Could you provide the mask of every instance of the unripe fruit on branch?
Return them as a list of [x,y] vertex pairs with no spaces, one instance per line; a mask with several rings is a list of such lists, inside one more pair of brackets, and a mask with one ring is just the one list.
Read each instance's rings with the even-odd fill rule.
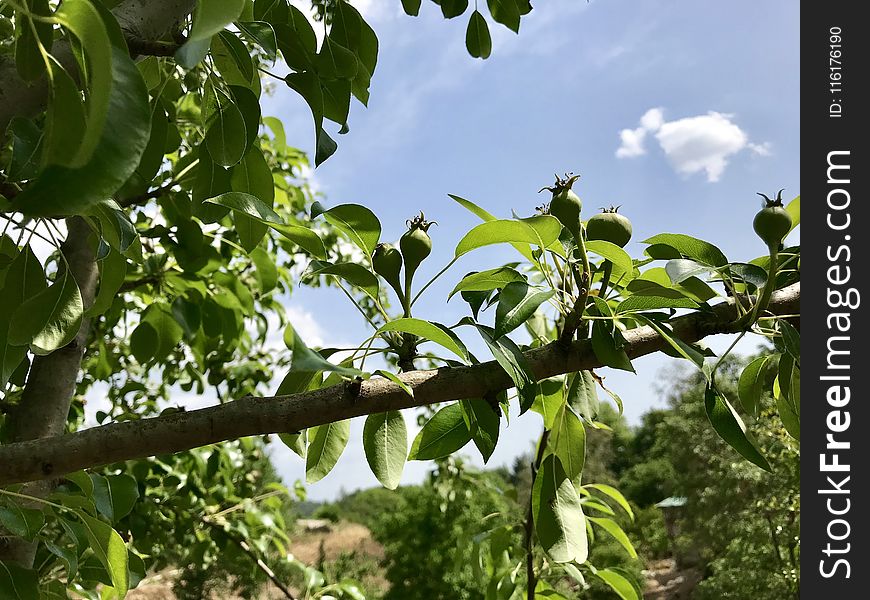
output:
[[602,213],[597,214],[590,218],[586,225],[587,240],[601,240],[610,242],[620,247],[624,247],[630,240],[632,235],[632,226],[630,220],[623,215],[618,213],[618,207],[612,207],[608,209],[602,209]]
[[765,199],[765,206],[756,215],[753,222],[753,228],[757,235],[766,243],[769,248],[778,248],[792,228],[793,223],[790,215],[783,206],[781,195],[783,190],[779,190],[776,200],[769,199],[765,194],[757,193]]
[[375,272],[384,278],[387,282],[396,292],[401,300],[402,297],[400,274],[402,269],[403,259],[398,249],[391,244],[387,243],[382,243],[377,245],[372,257],[372,266]]
[[581,224],[580,215],[582,207],[582,202],[578,195],[571,189],[574,183],[581,176],[568,173],[564,178],[556,177],[556,181],[553,187],[544,187],[540,191],[545,189],[551,191],[552,197],[549,207],[549,214],[557,218],[562,224],[575,238],[579,237]]
[[432,242],[427,232],[428,228],[436,222],[426,222],[423,212],[407,222],[409,229],[401,238],[399,243],[404,262],[406,286],[407,287],[418,267],[431,253]]

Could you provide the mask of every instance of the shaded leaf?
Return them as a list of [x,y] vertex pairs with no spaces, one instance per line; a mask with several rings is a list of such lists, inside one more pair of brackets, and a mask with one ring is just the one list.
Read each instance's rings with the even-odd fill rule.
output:
[[363,444],[367,460],[373,472],[380,482],[388,489],[395,489],[400,482],[408,450],[406,424],[399,410],[390,412],[372,414],[367,417],[363,432]]
[[745,458],[754,464],[767,471],[772,470],[768,462],[749,438],[742,420],[724,396],[711,386],[708,386],[705,391],[705,409],[708,417],[714,429],[720,437]]
[[425,424],[413,441],[407,460],[427,460],[439,458],[449,455],[465,446],[471,439],[471,432],[465,422],[462,409],[459,403],[453,403],[441,409]]
[[540,544],[551,558],[558,563],[572,562],[583,563],[588,555],[588,546],[585,519],[577,492],[556,455],[548,455],[543,461],[533,483],[532,498],[532,511],[535,529]]
[[350,420],[344,420],[319,426],[309,429],[308,433],[310,441],[307,451],[306,460],[306,481],[312,484],[322,479],[332,470],[346,447],[350,430]]

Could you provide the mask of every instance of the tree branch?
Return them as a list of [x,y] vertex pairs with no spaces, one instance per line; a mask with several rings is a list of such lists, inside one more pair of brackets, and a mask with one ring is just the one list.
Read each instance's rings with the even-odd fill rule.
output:
[[[43,439],[59,439],[66,427],[70,405],[80,373],[82,359],[90,330],[90,318],[84,318],[75,338],[67,345],[45,356],[36,356],[33,360],[21,398],[10,412],[7,423],[7,429],[10,439],[14,442]],[[66,240],[60,246],[70,273],[78,284],[85,308],[89,308],[93,302],[97,286],[98,272],[91,237],[91,229],[82,218],[74,217],[66,220],[68,233]],[[4,544],[0,544],[0,559],[14,561],[28,568],[32,562],[36,548],[36,543],[13,537]],[[39,481],[30,484],[24,490],[29,496],[46,497],[54,487],[52,481]]]
[[[161,454],[173,453],[223,441],[254,435],[297,431],[314,426],[364,415],[486,395],[513,387],[512,380],[495,361],[477,365],[407,372],[399,376],[414,392],[413,398],[388,379],[375,378],[356,384],[348,383],[288,396],[250,397],[212,407],[134,421],[114,423],[48,439],[21,442],[0,447],[0,486],[55,477],[80,469]],[[537,379],[600,367],[589,340],[581,340],[566,346],[555,342],[527,352],[526,357]],[[669,322],[675,335],[686,342],[693,342],[712,334],[733,332],[737,314],[732,300],[714,306],[711,310],[678,317]],[[667,342],[650,327],[640,327],[625,332],[627,355],[634,358],[659,351],[667,347]],[[776,291],[768,307],[772,314],[794,314],[800,310],[800,283]]]

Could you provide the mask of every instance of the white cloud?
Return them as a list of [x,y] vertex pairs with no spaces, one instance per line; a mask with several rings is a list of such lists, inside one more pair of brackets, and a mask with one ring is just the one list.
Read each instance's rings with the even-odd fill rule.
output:
[[640,127],[636,129],[625,129],[620,132],[621,145],[616,152],[617,158],[628,158],[643,155],[646,151],[643,146],[647,131],[644,127]]
[[720,179],[731,157],[745,149],[759,156],[768,156],[770,152],[770,143],[750,143],[747,133],[732,121],[733,115],[711,111],[706,114],[669,121],[664,121],[662,108],[654,108],[647,111],[640,120],[640,127],[633,129],[625,129],[620,132],[621,145],[616,152],[617,158],[627,158],[640,156],[646,153],[644,144],[648,134],[653,134],[676,172],[686,176],[705,171],[708,181],[715,182]]

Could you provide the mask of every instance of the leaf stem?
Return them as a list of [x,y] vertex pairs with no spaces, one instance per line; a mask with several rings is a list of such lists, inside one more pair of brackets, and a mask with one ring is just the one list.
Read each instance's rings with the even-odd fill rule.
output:
[[[408,306],[408,313],[405,317],[410,316],[410,309],[431,284],[433,283],[451,267],[458,259],[458,257],[454,257],[451,261],[434,276],[421,288],[413,298]],[[410,286],[408,281],[405,293],[406,297],[410,297]]]

